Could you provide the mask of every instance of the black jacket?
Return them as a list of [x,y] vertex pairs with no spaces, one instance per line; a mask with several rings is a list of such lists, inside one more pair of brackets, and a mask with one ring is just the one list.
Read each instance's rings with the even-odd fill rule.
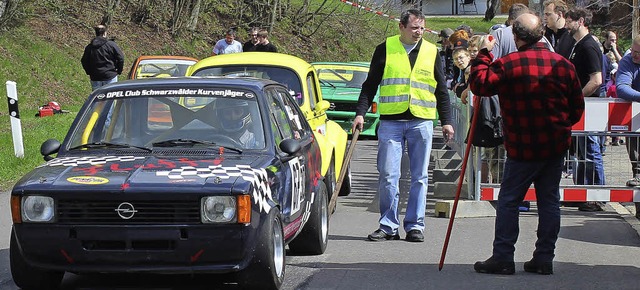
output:
[[103,81],[110,80],[122,73],[124,62],[124,55],[116,43],[104,37],[99,36],[95,38],[85,47],[81,62],[86,74],[89,75],[92,81]]

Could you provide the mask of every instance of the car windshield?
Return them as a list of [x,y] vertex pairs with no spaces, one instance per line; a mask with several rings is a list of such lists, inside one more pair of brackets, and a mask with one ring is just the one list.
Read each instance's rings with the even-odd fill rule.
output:
[[272,80],[280,83],[286,86],[299,104],[301,104],[302,100],[301,94],[302,88],[300,79],[296,73],[289,69],[281,67],[277,67],[258,65],[229,65],[231,66],[217,67],[210,67],[202,69],[194,73],[194,76],[221,76],[244,77],[252,77]]
[[321,85],[337,88],[337,87],[350,88],[357,88],[361,89],[363,84],[366,79],[369,70],[368,67],[340,65],[314,65],[318,75]]
[[195,63],[195,61],[185,60],[161,59],[146,59],[148,60],[143,60],[139,63],[136,71],[135,78],[163,77],[174,77],[185,76],[188,68]]
[[79,122],[71,131],[71,137],[66,148],[80,150],[130,150],[184,147],[213,147],[218,146],[232,148],[239,152],[246,149],[263,149],[266,145],[259,107],[253,92],[239,89],[219,88],[183,88],[175,89],[140,89],[103,92],[95,96],[83,112]]

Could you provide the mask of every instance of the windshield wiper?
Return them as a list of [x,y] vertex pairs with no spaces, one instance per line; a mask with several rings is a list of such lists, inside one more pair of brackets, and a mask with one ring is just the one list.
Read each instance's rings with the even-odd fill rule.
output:
[[336,88],[335,85],[334,86],[331,82],[320,79],[319,78],[319,82],[322,84],[330,86],[333,88]]
[[197,144],[211,146],[217,146],[234,151],[238,153],[242,153],[241,149],[233,147],[223,146],[211,141],[191,139],[185,139],[179,138],[181,139],[172,139],[151,143],[155,147],[173,147],[189,145],[193,146]]
[[101,141],[99,142],[95,142],[82,144],[71,148],[68,150],[74,150],[86,148],[133,148],[140,149],[151,153],[152,149],[147,147],[142,146],[138,146],[124,143],[117,143],[105,142]]

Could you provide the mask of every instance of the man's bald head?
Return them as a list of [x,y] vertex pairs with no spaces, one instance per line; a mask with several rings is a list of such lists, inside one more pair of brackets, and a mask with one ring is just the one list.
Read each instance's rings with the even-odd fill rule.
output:
[[523,44],[530,45],[535,43],[539,41],[542,37],[544,32],[544,28],[541,21],[536,15],[529,13],[525,13],[517,17],[513,26],[513,32],[516,40],[520,40]]

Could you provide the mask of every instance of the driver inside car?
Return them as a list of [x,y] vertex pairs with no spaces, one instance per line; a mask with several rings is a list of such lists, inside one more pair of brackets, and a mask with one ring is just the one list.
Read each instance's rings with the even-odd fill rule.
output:
[[255,135],[251,130],[252,124],[251,115],[249,109],[249,104],[246,100],[242,100],[226,98],[221,98],[216,101],[215,110],[219,126],[225,135],[236,141],[244,148],[257,148],[258,146]]

